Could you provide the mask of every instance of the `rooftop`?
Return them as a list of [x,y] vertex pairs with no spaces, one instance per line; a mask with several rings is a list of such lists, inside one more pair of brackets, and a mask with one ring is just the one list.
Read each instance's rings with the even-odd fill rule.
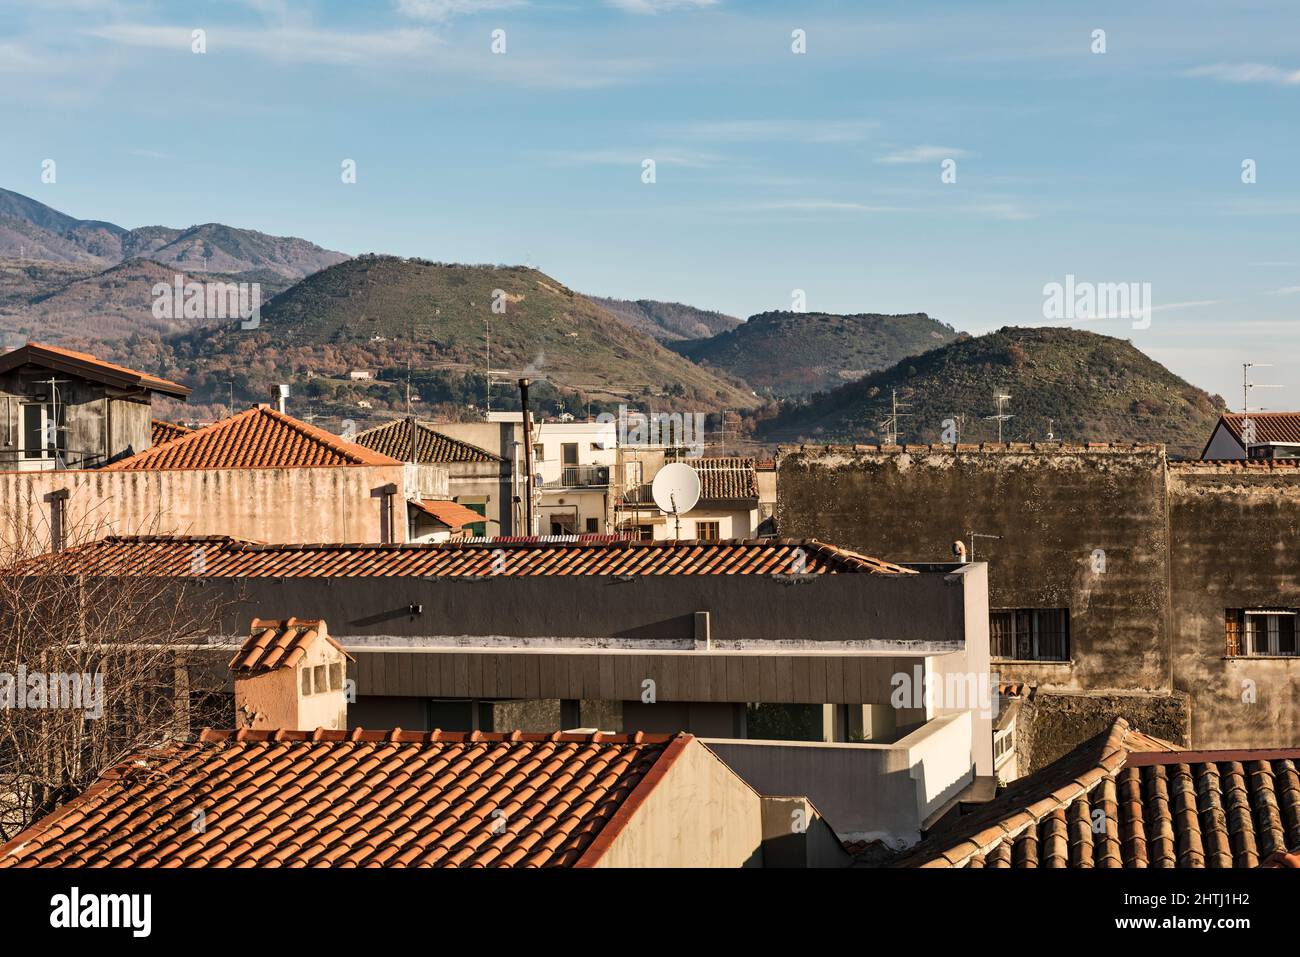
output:
[[142,389],[184,399],[190,395],[191,389],[174,382],[98,359],[92,355],[34,342],[29,343],[0,356],[0,375],[27,364],[31,364],[101,383],[110,387],[128,389]]
[[539,867],[592,866],[692,739],[686,735],[527,734],[378,731],[203,731],[197,742],[136,754],[100,777],[88,790],[0,848],[0,867],[76,867]]
[[331,466],[336,465],[399,465],[398,461],[356,444],[345,441],[324,430],[281,413],[267,406],[257,406],[205,427],[188,432],[133,456],[120,460],[105,467],[109,471]]
[[1244,444],[1242,437],[1243,422],[1248,419],[1254,424],[1255,435],[1251,445],[1278,443],[1289,444],[1300,444],[1300,412],[1253,412],[1248,415],[1240,413],[1223,413],[1220,417],[1220,422],[1238,442]]
[[158,419],[153,419],[152,426],[151,446],[156,446],[168,441],[190,434],[193,430],[181,425]]
[[1257,867],[1300,849],[1300,750],[1192,752],[1136,731],[1119,718],[1111,728],[1042,770],[1011,784],[1001,796],[938,830],[897,862],[898,866],[1023,868],[1042,867],[1161,867],[1206,868]]
[[754,458],[726,457],[707,457],[682,460],[699,473],[701,487],[700,500],[705,502],[721,500],[757,499],[759,494]]
[[444,577],[547,576],[834,574],[857,573],[912,575],[914,570],[812,540],[773,539],[704,541],[549,541],[389,544],[258,544],[221,536],[110,536],[91,543],[33,559],[16,569],[19,574],[48,573],[123,576],[222,578],[263,577],[379,577],[424,576]]
[[341,653],[350,658],[340,645],[329,636],[326,624],[320,620],[290,618],[282,620],[270,619],[254,619],[251,625],[250,636],[229,663],[230,670],[242,675],[256,674],[283,668],[292,668],[305,657],[308,649],[318,638],[324,638]]
[[[414,419],[400,419],[357,434],[355,438],[356,443],[397,460],[439,464],[474,462],[481,463],[499,463],[505,461],[501,457],[478,447],[446,435]],[[412,447],[416,454],[412,460]]]

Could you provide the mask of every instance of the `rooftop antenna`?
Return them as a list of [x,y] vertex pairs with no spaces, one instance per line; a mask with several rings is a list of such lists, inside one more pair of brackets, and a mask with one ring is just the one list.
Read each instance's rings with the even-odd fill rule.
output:
[[885,445],[897,445],[899,436],[898,418],[910,416],[910,412],[900,410],[906,410],[908,403],[899,403],[896,389],[891,388],[891,410],[887,418],[878,425],[884,431]]
[[1054,433],[1053,428],[1054,420],[1049,417],[1048,420],[1048,427],[1046,439],[1050,442],[1054,440]]
[[1243,373],[1242,442],[1248,457],[1251,445],[1255,443],[1255,431],[1254,424],[1249,417],[1251,411],[1265,411],[1265,407],[1250,407],[1249,402],[1249,396],[1250,390],[1258,388],[1281,388],[1281,385],[1257,383],[1249,381],[1249,368],[1271,368],[1273,364],[1259,363],[1242,363]]
[[675,538],[680,540],[681,516],[694,508],[698,502],[701,491],[701,484],[699,476],[695,469],[684,463],[679,462],[666,465],[660,469],[652,483],[652,497],[657,507],[664,513],[673,515],[675,523]]
[[486,413],[490,414],[491,410],[491,385],[492,377],[490,353],[491,337],[491,329],[490,314],[485,319],[486,338],[485,359],[485,407]]
[[1011,395],[1004,393],[995,393],[993,397],[998,406],[998,411],[995,415],[986,417],[986,419],[996,420],[998,424],[998,444],[1002,443],[1003,439],[1003,423],[1013,417],[1012,414],[1005,413],[1006,403],[1010,401]]
[[975,541],[980,538],[996,540],[1001,540],[1002,536],[998,535],[979,533],[969,530],[967,534],[970,541],[969,552],[969,562],[975,562]]

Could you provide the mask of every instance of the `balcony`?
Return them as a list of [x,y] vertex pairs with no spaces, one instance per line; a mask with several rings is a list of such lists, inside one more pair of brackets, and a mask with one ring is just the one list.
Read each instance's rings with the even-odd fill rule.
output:
[[544,488],[582,488],[605,487],[609,485],[609,479],[610,467],[606,465],[579,465],[575,466],[563,466],[558,480],[549,481],[544,484]]

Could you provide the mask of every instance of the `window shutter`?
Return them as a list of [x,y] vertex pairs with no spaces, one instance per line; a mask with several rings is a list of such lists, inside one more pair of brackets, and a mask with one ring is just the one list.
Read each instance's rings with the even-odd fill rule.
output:
[[1242,655],[1241,644],[1241,623],[1242,613],[1236,609],[1227,609],[1225,615],[1225,653],[1229,658]]

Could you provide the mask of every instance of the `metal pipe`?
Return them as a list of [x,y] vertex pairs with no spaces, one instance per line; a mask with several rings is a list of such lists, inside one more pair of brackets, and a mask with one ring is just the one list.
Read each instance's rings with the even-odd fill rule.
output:
[[525,463],[525,508],[526,536],[535,536],[533,508],[533,455],[531,425],[528,397],[529,379],[522,378],[518,380],[521,400]]

